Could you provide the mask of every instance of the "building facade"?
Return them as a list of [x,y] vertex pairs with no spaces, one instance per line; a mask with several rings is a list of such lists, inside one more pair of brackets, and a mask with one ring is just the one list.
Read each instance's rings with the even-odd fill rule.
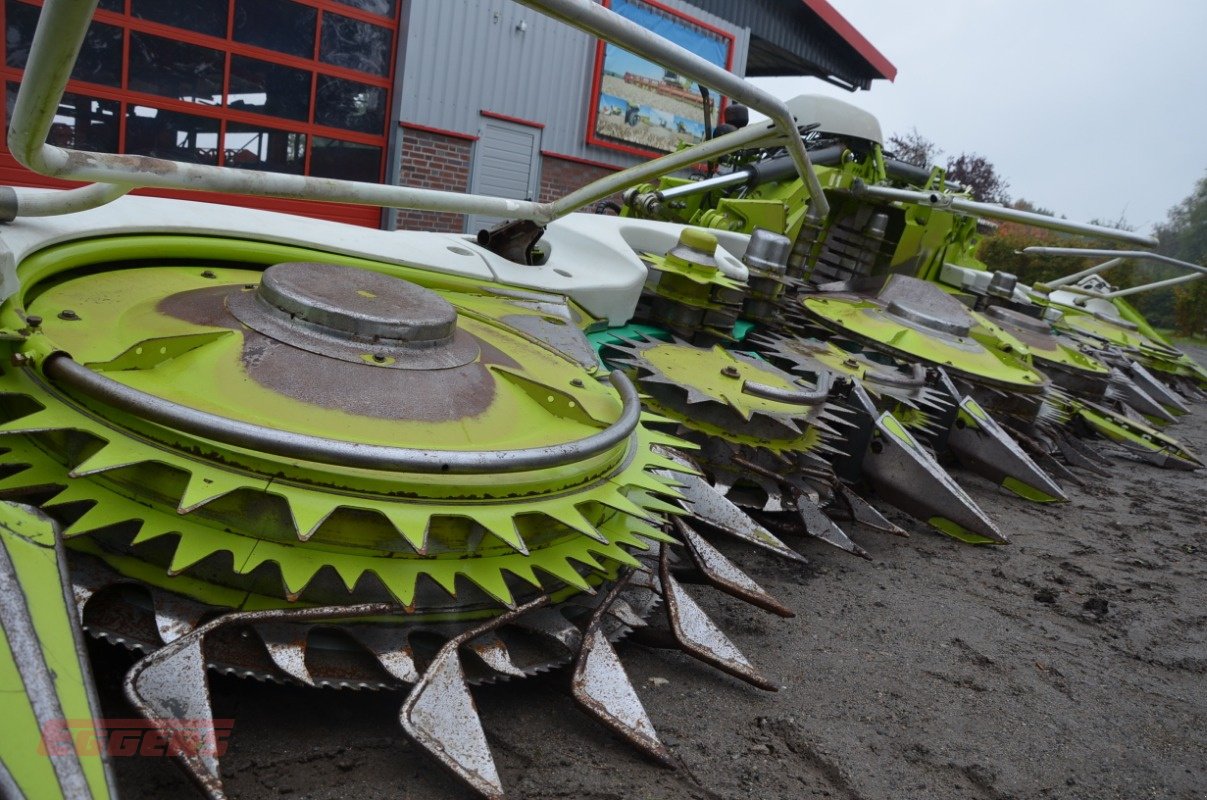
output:
[[[133,153],[222,166],[547,200],[618,169],[698,139],[717,121],[722,101],[675,75],[507,0],[101,0],[50,135],[50,143],[92,151]],[[855,89],[894,75],[892,67],[823,0],[603,0],[616,11],[738,74],[811,74]],[[238,203],[366,225],[455,231],[479,229],[493,220],[264,198],[220,198]],[[42,0],[3,0],[5,127],[22,74]],[[0,184],[67,186],[28,172],[0,147]]]

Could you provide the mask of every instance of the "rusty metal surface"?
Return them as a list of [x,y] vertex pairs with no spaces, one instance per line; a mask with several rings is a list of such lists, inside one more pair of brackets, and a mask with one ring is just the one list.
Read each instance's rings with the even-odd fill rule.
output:
[[[436,293],[405,281],[363,269],[317,264],[279,264],[268,267],[258,288],[233,287],[224,302],[230,315],[247,327],[275,341],[306,352],[375,369],[415,371],[452,369],[473,363],[481,353],[477,339],[457,328],[457,311]],[[314,275],[287,273],[286,280],[272,281],[279,267],[309,267]],[[393,310],[375,305],[367,309],[357,305],[356,300],[375,303],[389,301],[394,304]],[[308,293],[295,284],[310,276],[314,292]],[[378,280],[362,280],[360,275],[373,276]]]
[[935,283],[894,273],[875,299],[884,306],[886,313],[909,327],[925,330],[929,334],[939,334],[945,337],[966,337],[976,322],[966,307],[958,300],[944,292]]
[[[450,421],[481,414],[491,406],[496,392],[495,379],[488,368],[492,365],[516,367],[514,360],[466,333],[458,333],[453,340],[470,342],[464,346],[480,352],[482,360],[439,371],[386,369],[371,365],[360,358],[315,358],[317,354],[278,340],[259,331],[246,329],[227,307],[240,308],[240,302],[232,299],[251,292],[240,286],[217,286],[177,293],[160,300],[156,310],[168,316],[209,327],[222,327],[243,333],[242,361],[248,376],[265,388],[312,405],[372,418],[432,422]],[[332,348],[345,355],[357,350],[347,345],[331,344]]]
[[404,683],[412,684],[418,681],[420,676],[415,663],[414,651],[409,642],[409,638],[405,630],[389,627],[365,624],[365,625],[346,626],[344,630],[373,654],[381,665],[391,676]]
[[794,617],[795,613],[781,603],[704,539],[680,518],[676,517],[673,521],[692,559],[709,583],[720,590],[770,612],[786,618]]
[[543,607],[550,599],[544,595],[482,625],[470,629],[444,644],[401,706],[399,717],[404,731],[451,772],[488,800],[503,800],[503,789],[461,662],[459,650],[462,645],[491,632],[526,613]]
[[670,752],[661,741],[615,651],[601,627],[604,615],[625,588],[630,573],[626,573],[609,592],[592,616],[583,634],[581,647],[576,660],[571,680],[572,696],[583,710],[645,753],[669,766],[674,763]]
[[[786,545],[715,489],[703,478],[698,475],[673,473],[673,478],[681,484],[682,506],[702,521],[722,532],[788,559],[801,562],[805,561],[804,557]],[[683,465],[695,468],[686,458],[666,448],[656,447],[658,453]],[[668,472],[659,474],[672,475]]]
[[[332,606],[297,609],[230,613],[213,620],[168,644],[136,662],[126,675],[123,688],[127,699],[174,747],[173,751],[190,776],[205,795],[212,800],[222,800],[226,797],[221,779],[219,762],[214,745],[213,718],[204,645],[207,636],[224,627],[236,625],[324,620],[405,613],[403,606],[387,602],[346,606]],[[173,729],[172,720],[188,720],[189,730]],[[210,722],[208,732],[201,723]]]
[[276,667],[295,679],[313,687],[314,682],[306,664],[306,646],[311,626],[276,622],[258,624],[254,629],[263,642],[270,657]]
[[761,675],[754,666],[724,634],[674,578],[670,575],[669,560],[669,548],[663,544],[659,564],[659,577],[665,603],[669,627],[677,645],[682,651],[731,675],[766,691],[778,691],[778,685]]
[[165,592],[154,592],[153,599],[156,628],[163,643],[167,644],[189,633],[195,629],[205,615],[212,610],[209,606],[183,597]]

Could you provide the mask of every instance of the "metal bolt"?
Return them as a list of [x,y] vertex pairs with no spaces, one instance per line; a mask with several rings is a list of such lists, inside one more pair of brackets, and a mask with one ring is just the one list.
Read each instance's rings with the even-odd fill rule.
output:
[[571,380],[570,384],[575,387],[579,388],[583,388],[585,384],[582,379],[576,378]]
[[69,321],[76,321],[80,319],[79,315],[74,310],[68,309],[64,309],[57,314],[58,318]]
[[206,270],[201,273],[202,278],[214,279],[218,276],[211,270]]
[[11,357],[11,364],[16,367],[26,366],[31,360],[29,357],[22,353],[13,353]]
[[379,354],[374,354],[372,357],[376,363],[384,363],[386,360],[386,356]]
[[40,327],[43,321],[43,317],[36,315],[30,315],[26,317],[26,321],[27,325],[31,328],[36,328]]
[[730,378],[736,378],[740,377],[739,370],[734,366],[730,365],[721,369],[720,374],[725,377]]

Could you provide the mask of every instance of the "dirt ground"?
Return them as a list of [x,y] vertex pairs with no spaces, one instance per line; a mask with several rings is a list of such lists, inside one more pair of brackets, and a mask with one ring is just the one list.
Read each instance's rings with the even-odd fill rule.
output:
[[[835,798],[845,800],[892,798],[1095,798],[1207,798],[1207,478],[1120,460],[1109,480],[1080,473],[1090,487],[1066,486],[1072,501],[1062,506],[1032,505],[965,473],[954,473],[1013,539],[1009,546],[982,549],[963,545],[894,516],[914,533],[909,540],[851,529],[875,559],[870,563],[812,543],[798,543],[812,562],[802,568],[732,546],[724,549],[798,615],[782,620],[698,586],[691,591],[749,657],[783,686],[778,693],[763,693],[677,654],[624,643],[618,649],[654,723],[680,764],[674,771],[650,762],[580,713],[564,690],[567,673],[474,690],[509,797],[519,799]],[[298,689],[218,678],[213,681],[217,715],[236,719],[230,751],[224,760],[225,781],[231,798],[470,798],[469,794],[403,738],[396,723],[401,694]],[[198,797],[169,761],[118,759],[117,772],[126,798]],[[1171,431],[1199,453],[1207,453],[1207,406],[1201,405]],[[122,661],[106,648],[99,679],[116,686]],[[110,715],[129,715],[114,692],[107,693]]]

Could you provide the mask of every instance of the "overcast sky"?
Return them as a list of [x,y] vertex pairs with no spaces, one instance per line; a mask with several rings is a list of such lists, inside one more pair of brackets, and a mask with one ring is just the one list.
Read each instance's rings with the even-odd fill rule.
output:
[[899,70],[895,82],[873,81],[873,89],[852,94],[812,78],[755,79],[756,83],[785,99],[804,93],[831,94],[848,100],[879,116],[885,136],[915,128],[950,155],[972,150],[986,156],[1010,184],[1009,193],[1078,220],[1117,220],[1122,214],[1130,224],[1144,230],[1165,220],[1169,209],[1188,195],[1207,168],[1207,0],[927,0],[910,4],[893,0],[829,0]]

